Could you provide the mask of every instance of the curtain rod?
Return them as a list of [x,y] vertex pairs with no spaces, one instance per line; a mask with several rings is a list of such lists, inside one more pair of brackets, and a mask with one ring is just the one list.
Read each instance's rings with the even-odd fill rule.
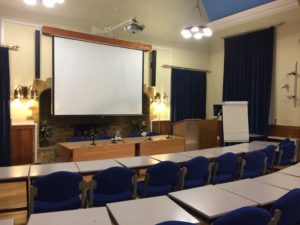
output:
[[278,27],[283,25],[287,23],[284,22],[283,22],[270,26],[265,27],[252,30],[236,34],[223,37],[222,38],[222,39],[231,38],[239,36],[248,34],[250,33],[259,31],[274,27]]
[[4,48],[8,48],[9,50],[18,51],[20,47],[17,45],[12,46],[6,45],[0,45],[0,47]]
[[171,68],[185,70],[195,71],[202,72],[211,73],[211,71],[207,70],[195,69],[191,68],[181,67],[169,65],[164,64],[163,66],[162,64],[162,68],[168,68],[173,69]]

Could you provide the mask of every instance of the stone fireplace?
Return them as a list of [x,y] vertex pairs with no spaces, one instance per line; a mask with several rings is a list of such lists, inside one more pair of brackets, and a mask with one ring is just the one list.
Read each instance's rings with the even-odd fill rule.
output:
[[42,162],[51,162],[56,160],[54,155],[56,146],[57,143],[66,141],[69,138],[74,136],[81,135],[84,130],[93,127],[97,128],[97,134],[102,135],[115,136],[117,130],[119,131],[122,137],[127,137],[133,130],[132,121],[140,119],[146,121],[148,131],[149,130],[151,118],[150,107],[150,98],[153,94],[153,89],[144,87],[143,102],[143,116],[53,116],[51,113],[51,78],[46,81],[42,81],[38,80],[33,82],[39,93],[39,107],[33,110],[33,118],[39,125],[41,121],[46,121],[51,130],[51,135],[48,147],[39,147],[38,150],[39,160]]

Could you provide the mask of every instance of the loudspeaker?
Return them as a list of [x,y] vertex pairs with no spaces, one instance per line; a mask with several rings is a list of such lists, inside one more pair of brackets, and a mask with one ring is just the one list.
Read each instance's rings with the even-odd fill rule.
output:
[[156,71],[157,55],[157,51],[155,50],[151,52],[151,86],[156,86]]
[[40,30],[35,30],[35,79],[40,79],[40,48],[41,40],[40,42],[41,37]]

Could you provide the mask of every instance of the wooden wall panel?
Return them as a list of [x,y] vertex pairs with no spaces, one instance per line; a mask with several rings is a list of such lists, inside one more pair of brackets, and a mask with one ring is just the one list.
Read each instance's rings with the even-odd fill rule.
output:
[[152,121],[152,131],[157,132],[159,132],[161,135],[165,135],[169,134],[170,130],[171,123],[169,122],[171,121]]
[[34,138],[35,132],[35,126],[33,125],[23,125],[21,126],[12,126],[11,131],[11,141],[12,161],[12,165],[16,165],[29,164],[33,163],[33,158],[35,143],[34,145],[35,136]]
[[300,139],[300,127],[293,126],[275,125],[269,125],[269,136],[274,136],[287,137]]

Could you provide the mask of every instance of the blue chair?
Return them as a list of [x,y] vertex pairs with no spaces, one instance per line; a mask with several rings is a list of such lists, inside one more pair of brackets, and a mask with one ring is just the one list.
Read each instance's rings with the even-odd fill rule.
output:
[[166,221],[161,223],[155,224],[158,225],[194,225],[196,224],[192,223],[181,221]]
[[128,136],[129,138],[138,137],[143,137],[141,134],[137,133],[129,133]]
[[88,141],[89,139],[83,136],[76,136],[74,137],[69,138],[68,137],[67,142],[77,142],[84,141]]
[[278,221],[277,225],[296,225],[300,224],[300,189],[295,189],[290,191],[286,194],[277,200],[273,205],[271,210],[276,221]]
[[220,156],[215,160],[214,167],[213,182],[214,184],[228,182],[232,181],[236,178],[238,167],[238,159],[236,155],[230,152],[229,152]]
[[62,171],[60,172],[56,172],[39,178],[35,180],[30,188],[30,213],[39,213],[68,210],[77,209],[83,206],[84,202],[84,198],[80,199],[80,195],[84,192],[83,188],[85,184],[81,175],[69,172]]
[[138,194],[143,197],[148,197],[164,195],[179,188],[180,169],[179,165],[173,162],[169,161],[163,161],[148,168],[145,175],[145,180],[141,182],[138,182],[137,189]]
[[107,140],[113,138],[111,136],[105,135],[99,135],[101,136],[97,136],[96,139],[97,140]]
[[280,145],[278,154],[276,154],[275,160],[274,164],[279,166],[286,165],[290,165],[294,163],[295,151],[296,147],[294,142],[292,141],[289,142],[284,144],[282,144]]
[[279,145],[280,146],[288,143],[292,141],[288,138],[287,138],[283,140],[282,140]]
[[265,153],[261,151],[254,151],[245,154],[242,160],[242,167],[240,173],[240,179],[251,178],[259,177],[260,176],[265,174],[267,165],[267,157]]
[[157,136],[161,134],[159,132],[155,132],[151,131],[153,132],[149,132],[148,131],[147,136]]
[[268,156],[267,163],[267,168],[269,169],[273,169],[274,159],[275,161],[275,156],[276,150],[275,152],[276,147],[274,145],[270,145],[265,148],[261,150],[266,154],[267,158]]
[[214,225],[267,225],[272,221],[272,217],[271,213],[264,209],[248,206],[250,207],[243,207],[228,213],[221,217],[216,220],[213,224]]
[[181,185],[181,189],[186,189],[203,186],[204,185],[210,183],[211,173],[212,164],[210,162],[207,158],[199,156],[199,157],[194,158],[186,162],[183,167],[183,177]]
[[123,201],[128,200],[135,198],[136,194],[136,177],[135,173],[131,170],[126,168],[120,167],[112,167],[103,171],[96,173],[92,178],[90,190],[88,191],[89,199],[89,207],[96,206],[104,206],[108,203]]

